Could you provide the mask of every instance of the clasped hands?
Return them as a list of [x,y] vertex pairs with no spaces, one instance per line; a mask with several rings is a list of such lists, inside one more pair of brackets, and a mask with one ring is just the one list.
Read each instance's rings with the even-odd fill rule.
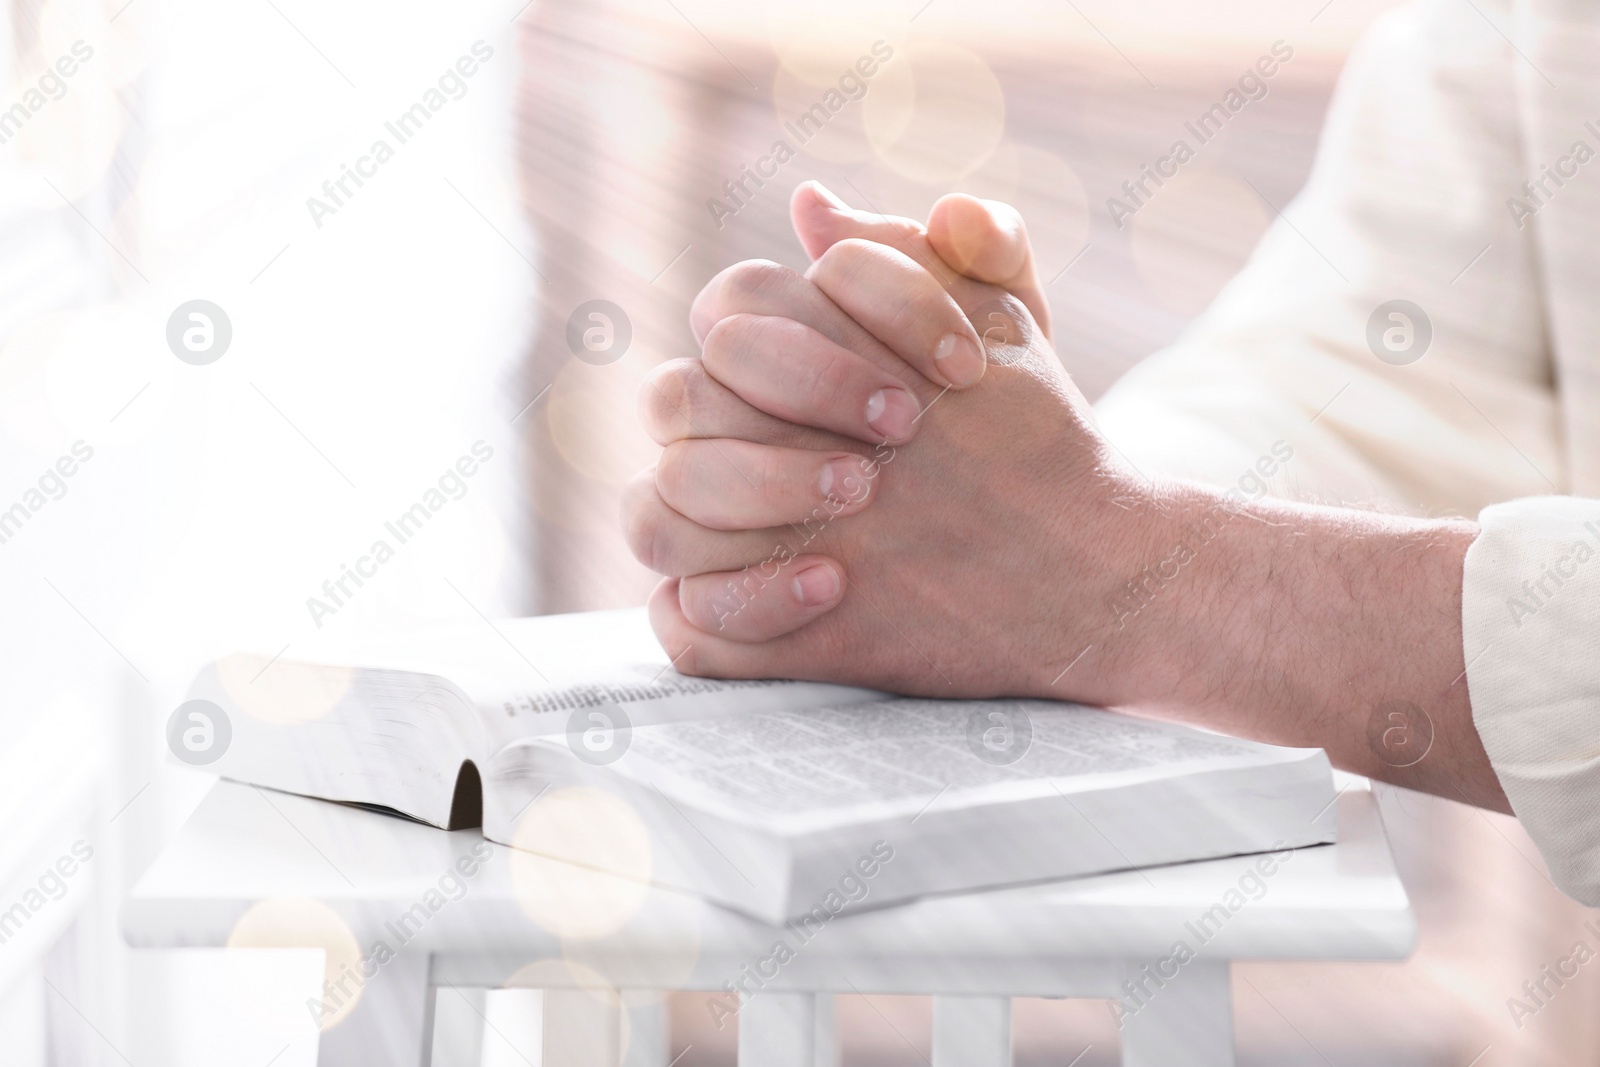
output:
[[[1009,207],[954,194],[938,202],[927,225],[850,209],[820,186],[808,182],[792,198],[793,224],[812,262],[803,275],[764,260],[739,263],[713,278],[692,304],[691,323],[702,357],[667,362],[640,389],[640,418],[664,452],[627,490],[623,520],[631,549],[645,565],[665,576],[650,601],[651,623],[680,670],[690,674],[818,679],[938,696],[1043,695],[1112,703],[1131,696],[1109,682],[1105,664],[1132,651],[1103,604],[1153,534],[1141,520],[1161,513],[1154,486],[1118,460],[1094,428],[1089,406],[1067,376],[1048,339],[1048,316],[1022,220]],[[1105,649],[1076,663],[1069,681],[1061,672],[1087,645]]]

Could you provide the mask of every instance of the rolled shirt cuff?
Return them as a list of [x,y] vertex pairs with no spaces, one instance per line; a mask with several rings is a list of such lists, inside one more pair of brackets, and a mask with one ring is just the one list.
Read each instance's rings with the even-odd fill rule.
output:
[[1488,507],[1479,515],[1480,533],[1466,554],[1463,573],[1462,621],[1464,653],[1474,721],[1489,758],[1516,815],[1544,857],[1557,887],[1588,906],[1600,906],[1600,500],[1552,496],[1516,500]]

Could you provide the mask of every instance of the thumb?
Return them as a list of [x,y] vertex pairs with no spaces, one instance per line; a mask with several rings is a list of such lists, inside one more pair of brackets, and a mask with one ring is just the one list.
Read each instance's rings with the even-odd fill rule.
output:
[[1030,241],[1021,215],[1008,204],[957,193],[940,198],[931,211],[926,236],[933,251],[953,269],[970,278],[1005,288],[1025,304],[1047,338],[1051,336],[1049,309],[1038,276]]
[[865,239],[899,249],[925,265],[931,253],[924,227],[913,219],[884,215],[877,212],[852,209],[819,182],[807,181],[797,186],[791,198],[791,218],[794,229],[810,259],[815,261],[832,245],[849,238]]

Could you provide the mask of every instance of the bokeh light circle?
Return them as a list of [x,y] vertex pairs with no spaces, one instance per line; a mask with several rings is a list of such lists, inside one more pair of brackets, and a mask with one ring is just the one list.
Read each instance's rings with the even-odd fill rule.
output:
[[949,184],[980,166],[998,146],[1005,130],[1005,100],[998,80],[979,55],[957,44],[940,41],[924,41],[898,47],[893,57],[884,62],[862,104],[867,135],[880,159],[890,168],[911,179],[928,184]]
[[[318,991],[321,1029],[325,1030],[341,1022],[358,1004],[364,987],[361,950],[350,927],[331,906],[313,898],[267,898],[251,906],[236,922],[225,944],[228,949],[321,949],[324,953],[323,986]],[[283,1002],[277,985],[249,954],[228,954],[227,976],[235,997],[289,1030],[309,1023],[312,1017],[303,1001]]]
[[653,846],[643,822],[630,804],[611,793],[586,787],[554,788],[534,802],[520,818],[512,836],[511,873],[515,895],[524,912],[545,929],[562,938],[577,940],[602,937],[622,928],[638,913],[649,893],[654,866]]

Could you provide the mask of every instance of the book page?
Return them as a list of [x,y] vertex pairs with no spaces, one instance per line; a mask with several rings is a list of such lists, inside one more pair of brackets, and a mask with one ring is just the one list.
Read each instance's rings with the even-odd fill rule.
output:
[[775,817],[868,805],[925,804],[934,798],[972,803],[980,793],[1002,797],[1080,788],[1086,779],[1104,783],[1107,775],[1130,781],[1209,768],[1272,761],[1297,752],[1081,706],[1044,701],[942,701],[903,698],[800,711],[773,711],[720,721],[686,722],[634,730],[627,754],[615,769],[708,807]]
[[664,666],[646,663],[607,665],[602,677],[581,678],[563,685],[549,684],[523,689],[506,690],[500,701],[500,710],[511,716],[536,714],[691,697],[711,698],[717,695],[758,689],[791,688],[799,683],[774,680],[723,680],[685,676]]

